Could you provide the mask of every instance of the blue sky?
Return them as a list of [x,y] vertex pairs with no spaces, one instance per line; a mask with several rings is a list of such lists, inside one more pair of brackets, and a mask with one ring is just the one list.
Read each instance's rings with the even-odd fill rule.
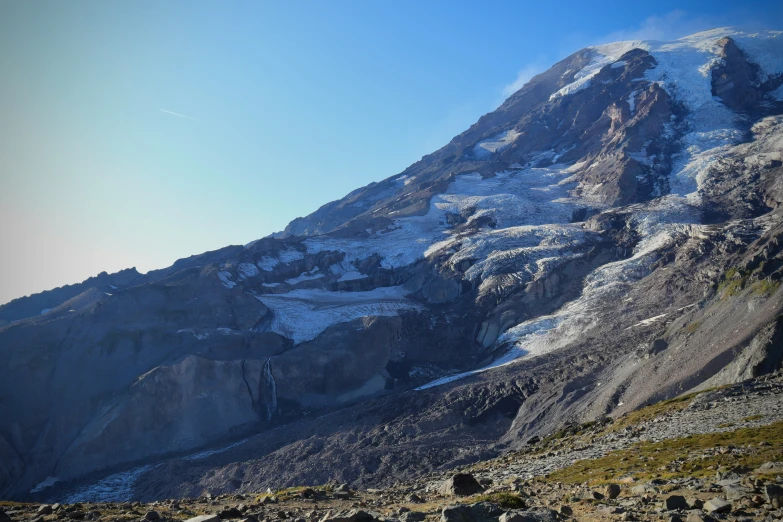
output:
[[94,2],[0,2],[0,115],[0,244],[0,301],[82,280],[97,273],[135,266],[142,272],[169,265],[178,258],[232,244],[243,244],[283,228],[290,220],[367,183],[393,175],[445,143],[499,103],[530,76],[584,46],[614,40],[636,38],[669,39],[716,26],[735,25],[783,29],[782,1],[602,2],[558,2],[360,1],[222,2],[174,1]]

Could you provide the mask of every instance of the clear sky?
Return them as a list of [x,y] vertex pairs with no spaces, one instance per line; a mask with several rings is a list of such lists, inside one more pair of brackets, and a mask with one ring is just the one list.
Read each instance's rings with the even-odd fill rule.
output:
[[290,221],[362,185],[391,176],[438,147],[492,109],[533,74],[586,45],[631,38],[670,39],[714,26],[735,25],[783,29],[783,2],[776,1],[602,2],[382,0],[254,1],[9,1],[0,2],[0,302],[60,285],[77,282],[97,273],[136,266],[141,272],[170,265],[175,259],[232,244],[243,244],[283,228]]

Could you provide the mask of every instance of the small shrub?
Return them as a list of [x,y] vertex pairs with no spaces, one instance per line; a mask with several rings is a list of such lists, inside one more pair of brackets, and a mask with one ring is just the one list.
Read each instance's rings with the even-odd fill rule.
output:
[[753,295],[768,296],[775,292],[780,286],[780,281],[764,279],[756,282],[752,285]]

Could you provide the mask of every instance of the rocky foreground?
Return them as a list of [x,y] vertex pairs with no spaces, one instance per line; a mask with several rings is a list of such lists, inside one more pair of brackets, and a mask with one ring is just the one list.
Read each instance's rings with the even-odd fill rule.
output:
[[0,522],[82,520],[122,522],[127,521],[158,521],[219,522],[226,519],[247,522],[287,520],[294,522],[372,522],[376,521],[513,522],[568,520],[632,520],[705,521],[783,520],[783,373],[779,373],[725,387],[707,390],[661,402],[619,417],[565,428],[542,439],[533,437],[523,450],[510,452],[496,459],[444,471],[385,489],[354,490],[347,484],[328,484],[246,494],[212,496],[207,490],[198,498],[150,502],[53,504],[0,502]]

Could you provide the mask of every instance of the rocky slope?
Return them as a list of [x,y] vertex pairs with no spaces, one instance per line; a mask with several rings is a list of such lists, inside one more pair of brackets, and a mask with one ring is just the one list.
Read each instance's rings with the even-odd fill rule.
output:
[[49,498],[93,484],[123,483],[119,496],[153,498],[253,490],[337,479],[357,486],[384,485],[522,448],[530,437],[607,415],[616,416],[697,387],[731,383],[775,371],[782,361],[780,280],[783,185],[783,33],[718,29],[670,42],[622,42],[581,50],[534,79],[449,144],[395,176],[360,189],[291,224],[274,237],[189,258],[148,274],[124,273],[11,302],[0,313],[0,399],[0,495]]
[[614,419],[607,418],[581,425],[570,425],[544,439],[531,438],[523,448],[494,459],[433,474],[382,489],[358,489],[331,481],[325,485],[217,495],[206,490],[191,498],[149,502],[111,502],[102,496],[112,491],[94,492],[93,503],[74,498],[52,505],[5,503],[0,509],[0,520],[46,522],[69,520],[219,522],[223,520],[266,521],[377,522],[502,522],[588,520],[685,520],[692,522],[720,520],[743,521],[778,520],[783,514],[783,463],[779,461],[783,442],[783,373],[676,398]]

